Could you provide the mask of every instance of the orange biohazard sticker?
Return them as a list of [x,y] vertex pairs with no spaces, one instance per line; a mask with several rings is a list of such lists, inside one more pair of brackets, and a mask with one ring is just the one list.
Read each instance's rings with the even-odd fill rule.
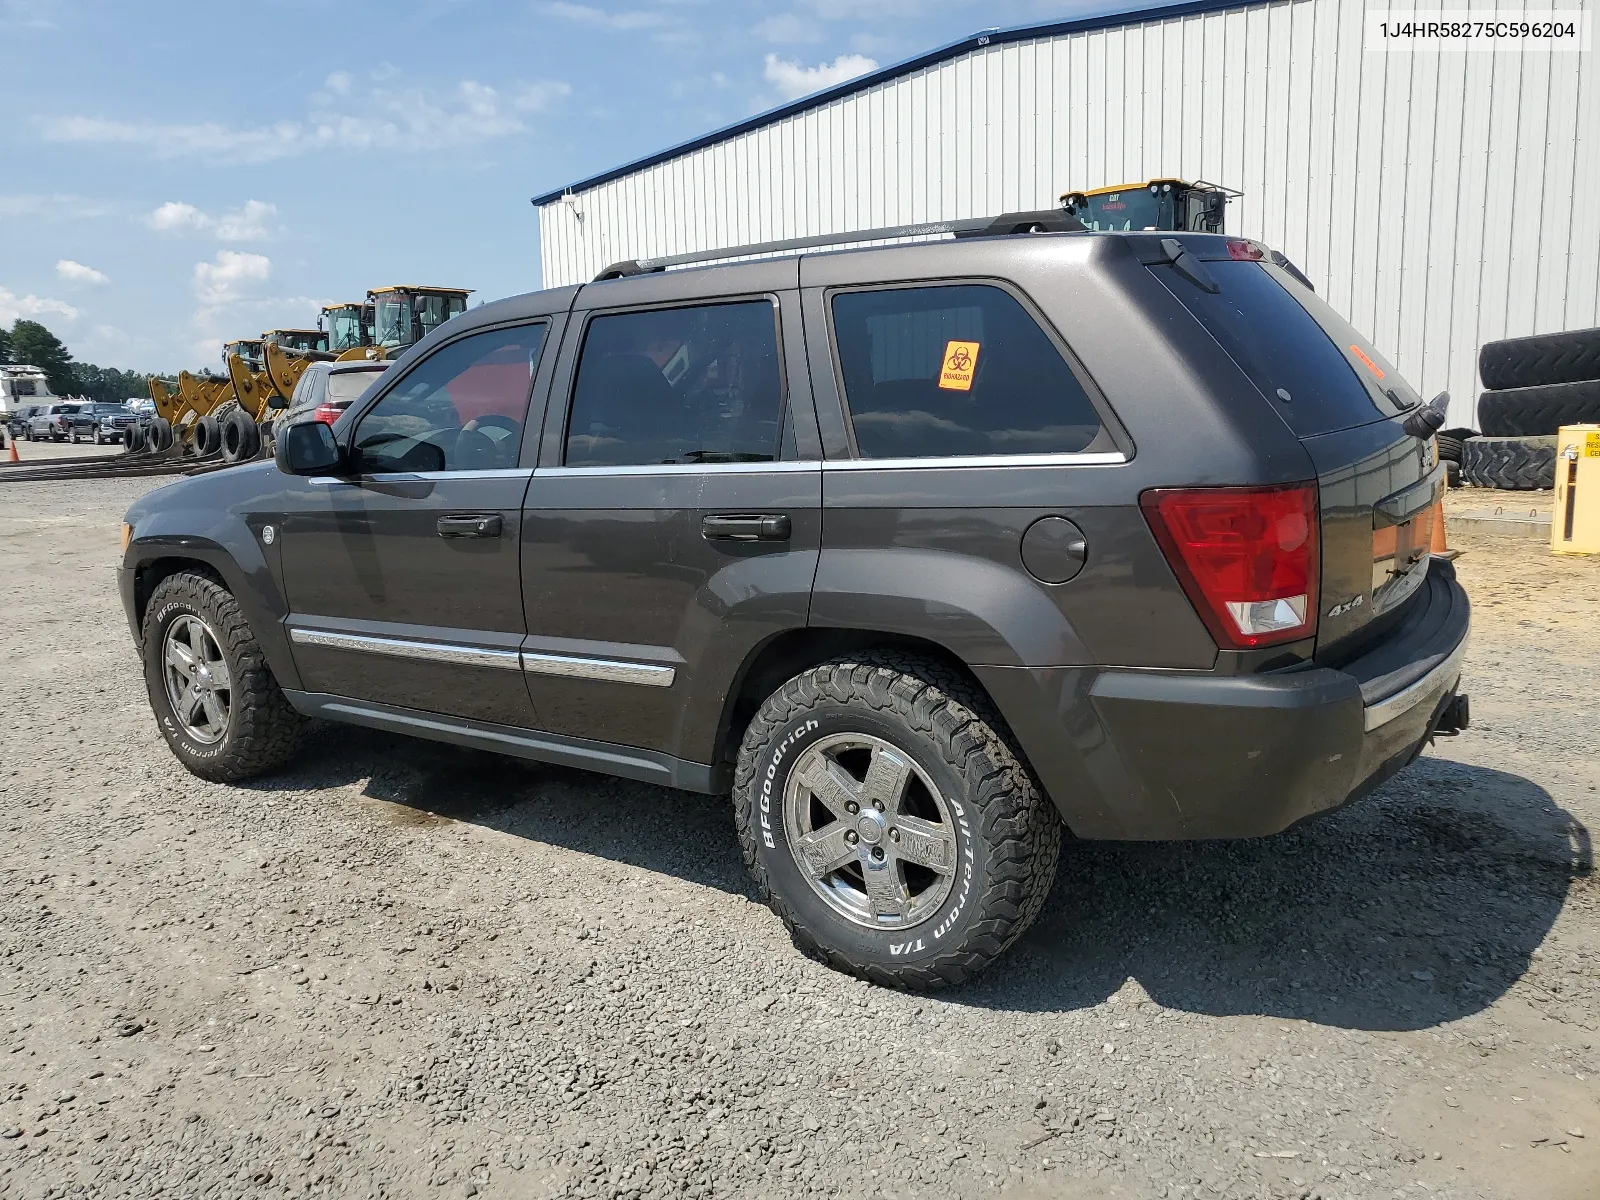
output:
[[938,384],[941,389],[967,391],[971,389],[976,369],[980,346],[978,342],[950,340],[947,344]]
[[1382,380],[1385,376],[1385,372],[1358,346],[1354,344],[1348,346],[1352,354],[1368,368],[1377,379]]

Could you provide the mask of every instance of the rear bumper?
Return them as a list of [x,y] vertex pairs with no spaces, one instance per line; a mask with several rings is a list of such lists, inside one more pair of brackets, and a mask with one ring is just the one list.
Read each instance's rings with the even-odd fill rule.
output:
[[1363,795],[1413,760],[1425,744],[1457,696],[1470,618],[1469,604],[1449,562],[1434,559],[1426,582],[1401,622],[1379,643],[1348,663],[1237,677],[1165,671],[981,668],[978,672],[1011,723],[1042,782],[1077,836],[1138,840],[1244,837],[1269,835]]

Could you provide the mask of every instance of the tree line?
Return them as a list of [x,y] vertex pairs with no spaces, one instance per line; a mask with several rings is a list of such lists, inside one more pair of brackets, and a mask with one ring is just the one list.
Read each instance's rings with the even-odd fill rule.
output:
[[59,396],[78,396],[100,402],[120,402],[148,395],[146,374],[76,361],[63,342],[40,322],[18,318],[9,330],[0,325],[0,363],[15,363],[35,366],[45,373],[52,393]]

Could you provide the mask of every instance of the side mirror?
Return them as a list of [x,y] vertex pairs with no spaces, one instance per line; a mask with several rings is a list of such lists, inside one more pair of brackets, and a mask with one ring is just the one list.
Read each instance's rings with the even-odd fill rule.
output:
[[274,456],[278,469],[287,474],[304,476],[338,474],[346,469],[346,458],[329,425],[315,420],[295,422],[276,435]]
[[289,402],[276,391],[273,391],[268,394],[267,401],[267,408],[275,410],[282,410],[289,407]]

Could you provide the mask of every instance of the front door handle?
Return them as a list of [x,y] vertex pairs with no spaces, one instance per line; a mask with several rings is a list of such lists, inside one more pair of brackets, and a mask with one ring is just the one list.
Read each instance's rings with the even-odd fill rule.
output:
[[445,538],[497,538],[501,536],[503,524],[502,516],[498,514],[451,514],[438,518],[437,531],[439,536]]
[[792,525],[790,517],[785,514],[720,514],[705,516],[702,523],[703,536],[709,540],[768,541],[787,541],[791,537]]

